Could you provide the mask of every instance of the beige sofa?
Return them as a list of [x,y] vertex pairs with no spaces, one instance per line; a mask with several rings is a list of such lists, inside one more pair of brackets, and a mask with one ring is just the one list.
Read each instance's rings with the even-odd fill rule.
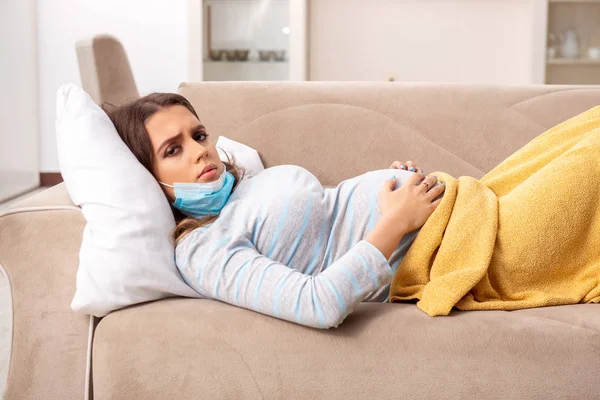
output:
[[[451,316],[431,318],[411,304],[361,304],[339,328],[324,331],[307,328],[214,301],[174,298],[135,306],[112,313],[99,321],[70,311],[84,218],[60,184],[12,207],[0,217],[0,278],[10,294],[1,306],[10,323],[1,341],[9,348],[0,359],[0,371],[8,371],[5,399],[175,399],[590,399],[600,399],[600,306],[576,305],[512,311],[452,312]],[[523,86],[519,87],[473,86],[450,84],[350,83],[235,83],[183,84],[178,91],[191,100],[209,131],[242,141],[259,150],[265,165],[296,164],[311,170],[326,186],[373,169],[386,168],[393,160],[413,160],[428,173],[435,170],[479,177],[547,128],[600,103],[600,87]]]

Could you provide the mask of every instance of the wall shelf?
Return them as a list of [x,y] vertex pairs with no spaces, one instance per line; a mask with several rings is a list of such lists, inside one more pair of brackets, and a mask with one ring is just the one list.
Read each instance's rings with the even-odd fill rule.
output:
[[596,59],[582,58],[575,59],[561,58],[551,59],[546,61],[548,65],[574,65],[578,66],[593,65],[600,65],[600,60]]
[[289,60],[279,61],[262,61],[254,59],[250,59],[246,61],[233,61],[225,60],[217,61],[209,59],[206,59],[202,62],[205,64],[259,64],[263,64],[267,65],[274,64],[287,64]]
[[600,5],[600,0],[549,0],[549,3],[599,3]]
[[270,80],[281,81],[289,79],[289,62],[265,61],[252,60],[246,61],[221,61],[205,60],[203,63],[203,72],[205,80],[218,81],[257,81]]

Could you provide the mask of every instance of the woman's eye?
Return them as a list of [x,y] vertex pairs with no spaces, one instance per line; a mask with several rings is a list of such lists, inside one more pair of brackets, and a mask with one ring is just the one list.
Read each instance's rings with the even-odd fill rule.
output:
[[205,140],[208,136],[208,134],[204,133],[199,133],[195,136],[195,140],[197,141],[201,141]]
[[166,151],[165,156],[167,157],[175,155],[178,153],[179,146],[175,146],[170,148]]

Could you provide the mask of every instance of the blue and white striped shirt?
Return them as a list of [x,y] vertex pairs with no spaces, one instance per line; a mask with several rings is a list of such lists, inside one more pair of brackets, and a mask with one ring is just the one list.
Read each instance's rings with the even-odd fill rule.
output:
[[176,263],[186,282],[203,297],[217,300],[304,325],[320,328],[337,327],[360,301],[385,301],[389,293],[389,285],[394,272],[419,231],[415,230],[405,235],[388,261],[376,247],[363,239],[374,227],[380,217],[379,194],[385,181],[396,175],[399,188],[414,172],[387,169],[374,171],[344,181],[334,188],[324,188],[315,176],[300,166],[284,165],[266,169],[253,177],[243,179],[231,195],[217,220],[210,225],[194,230],[179,243],[176,250]]

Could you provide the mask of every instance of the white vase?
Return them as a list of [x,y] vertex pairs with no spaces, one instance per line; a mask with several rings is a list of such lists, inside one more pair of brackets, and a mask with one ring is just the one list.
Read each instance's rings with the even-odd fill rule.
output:
[[562,57],[573,59],[579,57],[579,44],[576,31],[572,28],[569,28],[561,38],[561,53]]

